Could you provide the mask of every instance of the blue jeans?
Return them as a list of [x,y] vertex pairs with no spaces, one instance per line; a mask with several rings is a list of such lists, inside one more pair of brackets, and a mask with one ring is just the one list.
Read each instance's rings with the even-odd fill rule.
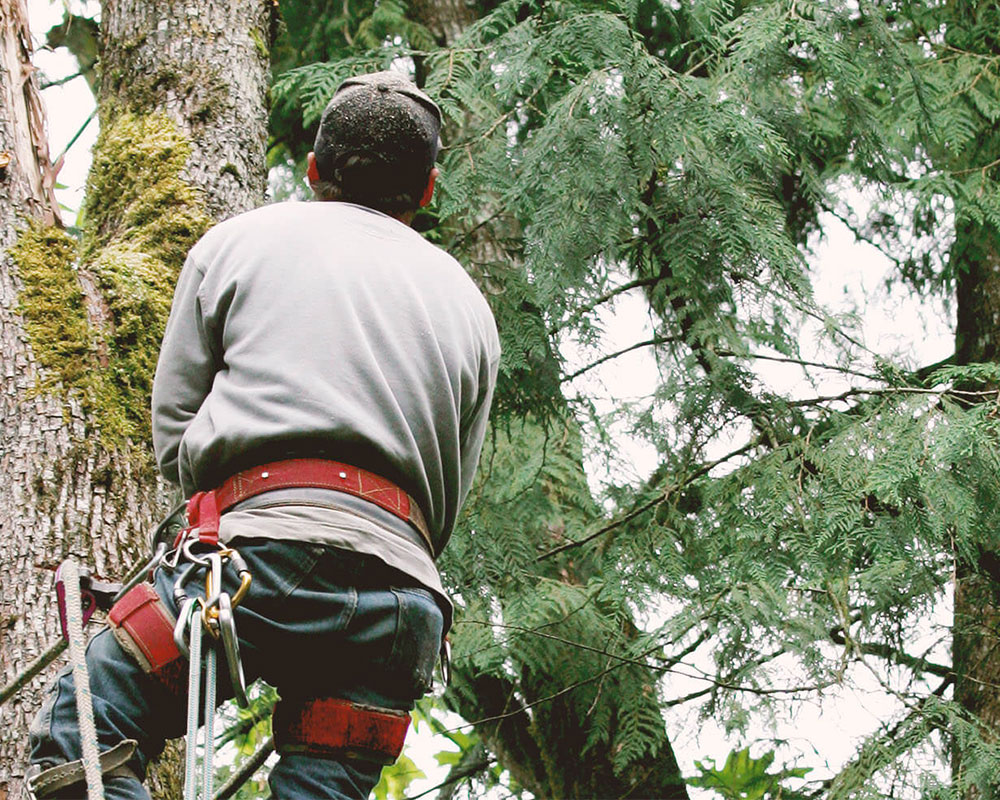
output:
[[[443,617],[431,593],[373,557],[314,544],[247,538],[232,543],[244,558],[253,577],[250,591],[234,613],[247,682],[260,676],[286,698],[337,697],[373,706],[409,711],[432,684],[432,674],[441,642]],[[166,740],[184,735],[186,704],[145,673],[121,648],[107,629],[93,637],[86,653],[101,751],[130,738],[139,741],[139,748],[127,765],[138,778],[144,778],[149,760],[159,754]],[[277,800],[367,798],[380,778],[380,765],[352,758],[321,758],[297,753],[283,755],[270,773],[270,789]],[[46,767],[81,758],[72,675],[68,669],[61,674],[31,728],[31,762]],[[116,775],[105,780],[106,800],[148,800],[149,795],[137,779]],[[158,569],[155,581],[158,594],[177,615],[172,589],[176,573]],[[220,664],[219,702],[232,695],[224,665]],[[226,570],[226,590],[235,594],[238,582],[231,568]],[[190,593],[204,581],[194,580],[187,585]],[[79,785],[66,797],[82,797]]]

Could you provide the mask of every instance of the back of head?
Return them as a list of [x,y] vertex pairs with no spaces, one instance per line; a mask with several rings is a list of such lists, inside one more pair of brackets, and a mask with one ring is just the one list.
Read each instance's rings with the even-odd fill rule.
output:
[[391,214],[415,210],[419,205],[438,151],[441,116],[438,106],[409,80],[397,72],[385,71],[348,79],[336,91],[323,113],[314,146],[316,165],[320,180],[318,192],[327,198],[357,203]]

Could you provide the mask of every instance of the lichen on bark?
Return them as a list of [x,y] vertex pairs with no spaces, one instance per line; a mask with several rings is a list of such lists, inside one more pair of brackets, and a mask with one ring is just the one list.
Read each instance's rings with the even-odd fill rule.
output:
[[[35,357],[47,373],[49,383],[78,394],[104,446],[119,446],[128,439],[146,443],[150,435],[149,398],[159,348],[177,277],[189,249],[213,222],[205,210],[203,196],[182,177],[192,148],[173,122],[163,114],[138,115],[123,113],[112,119],[108,114],[96,145],[81,217],[82,239],[79,243],[57,228],[34,225],[25,229],[12,253],[25,286],[21,308]],[[80,278],[93,284],[99,295],[89,314]]]

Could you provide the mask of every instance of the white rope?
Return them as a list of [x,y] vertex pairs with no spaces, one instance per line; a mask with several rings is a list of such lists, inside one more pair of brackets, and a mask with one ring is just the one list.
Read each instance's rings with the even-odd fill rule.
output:
[[70,660],[75,688],[76,701],[83,765],[87,788],[87,800],[104,800],[104,793],[89,677],[85,659],[85,642],[83,632],[83,618],[78,565],[72,560],[67,560],[61,566],[61,574],[64,580]]
[[[204,716],[203,786],[202,795],[203,800],[212,800],[214,769],[214,715],[216,702],[217,656],[215,649],[210,644],[206,652]],[[197,622],[200,628],[200,618]]]
[[184,800],[197,800],[197,737],[199,704],[201,681],[201,653],[202,627],[200,614],[196,613],[190,619],[189,666],[189,677],[188,688],[186,758],[184,794]]

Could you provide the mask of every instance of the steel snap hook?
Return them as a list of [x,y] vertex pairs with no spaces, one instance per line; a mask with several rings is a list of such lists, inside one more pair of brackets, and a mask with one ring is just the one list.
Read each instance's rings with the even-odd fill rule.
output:
[[218,617],[217,621],[235,699],[239,706],[243,708],[249,707],[249,700],[246,693],[245,679],[239,650],[239,646],[232,606],[229,595],[223,592],[219,598]]

